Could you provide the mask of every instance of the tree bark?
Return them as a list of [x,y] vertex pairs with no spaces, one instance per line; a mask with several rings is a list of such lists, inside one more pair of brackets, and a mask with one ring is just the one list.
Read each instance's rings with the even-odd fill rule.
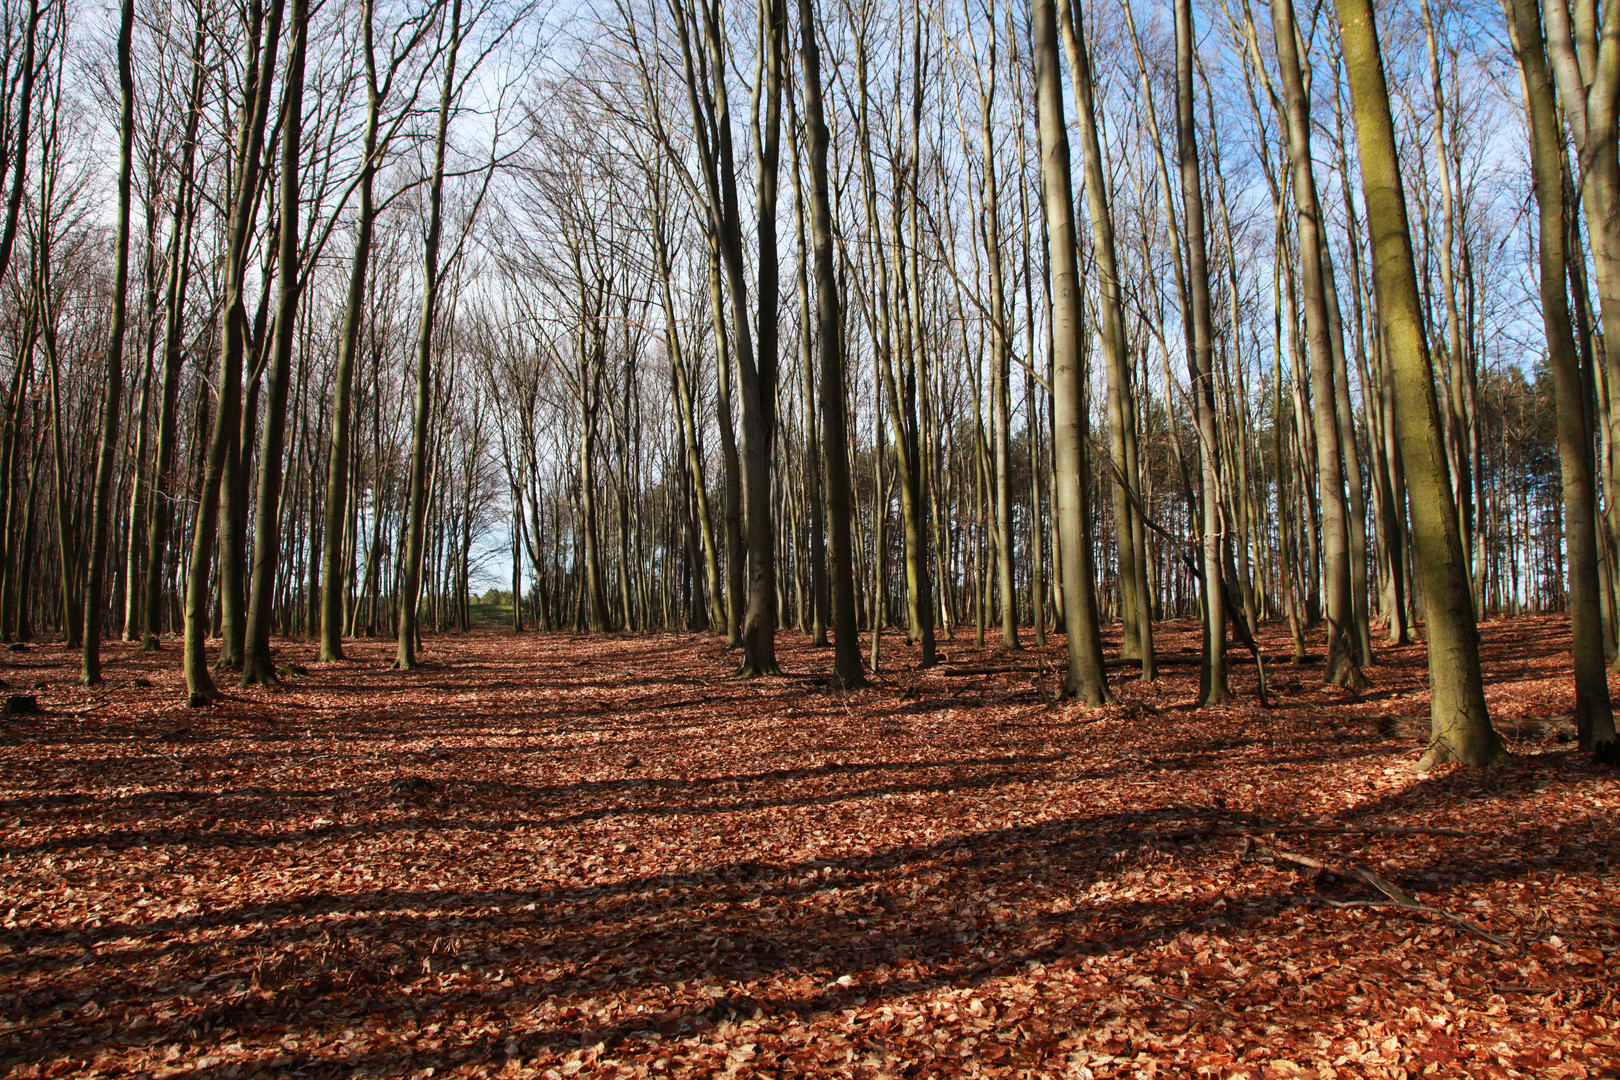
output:
[[[1140,519],[1142,511],[1132,492],[1141,475],[1135,426],[1137,411],[1131,386],[1132,373],[1124,322],[1123,281],[1118,265],[1113,222],[1107,191],[1106,170],[1098,128],[1091,60],[1078,15],[1071,10],[1071,0],[1057,0],[1057,14],[1073,78],[1084,160],[1084,184],[1093,236],[1093,250],[1099,281],[1099,309],[1107,368],[1109,445],[1113,476],[1112,490],[1124,635],[1121,655],[1141,661],[1144,681],[1154,678],[1151,600],[1146,589],[1146,548],[1136,541],[1145,534]],[[1037,96],[1045,92],[1038,85]]]
[[1271,7],[1279,69],[1284,89],[1290,163],[1292,172],[1306,329],[1308,338],[1312,401],[1322,514],[1324,587],[1326,591],[1328,630],[1325,682],[1342,685],[1365,686],[1354,632],[1354,608],[1351,591],[1348,511],[1345,498],[1344,467],[1337,406],[1337,394],[1322,252],[1322,216],[1312,169],[1310,105],[1301,64],[1292,0],[1274,0]]
[[277,301],[271,357],[267,371],[267,404],[259,454],[260,466],[256,495],[253,564],[241,686],[278,682],[270,652],[271,620],[281,543],[280,514],[286,419],[299,294],[299,175],[308,12],[308,0],[293,0],[289,31],[292,36],[283,94],[277,285]]
[[114,259],[113,306],[105,364],[101,431],[91,509],[89,561],[86,569],[80,682],[90,687],[102,683],[100,649],[103,616],[103,576],[107,558],[108,535],[113,506],[113,474],[116,457],[123,373],[122,369],[127,301],[134,105],[132,33],[135,16],[133,0],[121,0],[118,59],[120,94],[120,151],[117,187],[117,225]]
[[456,85],[455,72],[461,37],[462,0],[452,0],[448,49],[437,119],[432,171],[428,188],[428,223],[424,248],[423,295],[415,344],[416,380],[410,463],[409,498],[405,528],[406,549],[402,573],[395,668],[407,671],[416,667],[417,609],[421,580],[426,527],[428,422],[433,396],[432,371],[433,341],[442,276],[439,265],[446,146],[450,112]]
[[1432,742],[1419,767],[1452,760],[1481,765],[1502,759],[1506,752],[1491,726],[1484,695],[1471,587],[1444,453],[1441,426],[1399,166],[1399,155],[1371,0],[1335,0],[1352,98],[1381,329],[1391,362],[1400,439],[1410,484],[1413,532],[1427,608]]
[[1201,479],[1201,536],[1200,545],[1203,598],[1204,641],[1200,668],[1200,704],[1217,705],[1228,700],[1225,651],[1226,625],[1226,600],[1223,576],[1225,533],[1220,495],[1221,481],[1220,446],[1214,392],[1214,334],[1206,231],[1194,109],[1193,80],[1194,27],[1190,0],[1175,0],[1177,74],[1177,143],[1185,221],[1193,346],[1189,355],[1189,374],[1199,440]]
[[1045,216],[1050,254],[1049,287],[1052,301],[1053,435],[1068,664],[1061,695],[1092,705],[1106,704],[1114,698],[1106,683],[1096,609],[1095,586],[1085,515],[1082,456],[1087,442],[1086,419],[1081,399],[1082,298],[1073,207],[1069,146],[1063,111],[1057,37],[1057,14],[1052,0],[1032,0],[1031,13]]
[[857,628],[851,524],[852,497],[848,456],[848,428],[843,345],[843,322],[835,261],[829,190],[828,154],[829,134],[824,115],[819,48],[812,0],[798,0],[804,97],[811,185],[810,232],[816,293],[817,339],[821,425],[821,457],[826,479],[827,553],[835,684],[846,689],[865,685]]
[[1564,146],[1535,0],[1505,0],[1525,98],[1534,189],[1539,211],[1539,279],[1549,363],[1556,396],[1557,438],[1562,482],[1569,607],[1576,692],[1575,720],[1581,747],[1608,764],[1620,762],[1604,658],[1596,525],[1596,498],[1591,435],[1587,420],[1588,394],[1581,375],[1565,283],[1566,243],[1564,181]]

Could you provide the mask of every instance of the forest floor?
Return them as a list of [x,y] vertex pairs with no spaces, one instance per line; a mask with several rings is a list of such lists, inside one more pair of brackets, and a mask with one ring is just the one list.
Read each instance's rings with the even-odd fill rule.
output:
[[[1566,619],[1540,616],[1485,626],[1488,701],[1515,760],[1505,767],[1412,773],[1428,724],[1422,647],[1381,648],[1362,694],[1321,686],[1318,663],[1291,665],[1285,627],[1263,636],[1275,707],[1255,705],[1253,662],[1233,652],[1233,706],[1195,709],[1197,627],[1160,626],[1161,680],[1145,686],[1124,666],[1110,669],[1121,704],[1098,710],[1049,703],[1052,678],[1033,670],[973,677],[912,670],[913,653],[891,635],[876,686],[846,694],[816,684],[832,657],[782,633],[783,678],[740,683],[715,639],[694,635],[583,637],[481,633],[428,639],[421,671],[390,673],[391,642],[353,642],[347,663],[315,664],[308,643],[280,643],[278,660],[304,665],[279,691],[250,689],[209,710],[185,709],[174,645],[153,656],[110,644],[105,688],[75,687],[75,658],[55,644],[0,654],[0,678],[43,710],[0,723],[0,1076],[519,1076],[1620,1077],[1620,774],[1594,768],[1563,739],[1572,702]],[[954,668],[996,659],[962,635],[941,649]],[[1057,658],[1052,649],[1018,654],[1029,668]]]

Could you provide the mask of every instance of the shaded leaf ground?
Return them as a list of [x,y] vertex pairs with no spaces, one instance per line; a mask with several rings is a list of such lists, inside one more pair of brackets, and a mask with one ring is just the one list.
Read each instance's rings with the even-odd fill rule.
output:
[[[174,650],[153,657],[110,645],[103,690],[73,687],[73,657],[51,644],[0,655],[0,677],[45,709],[0,726],[0,1075],[635,1076],[1620,1076],[1620,1006],[1616,1000],[1620,781],[1556,740],[1571,702],[1566,621],[1548,616],[1486,626],[1490,702],[1518,757],[1511,767],[1411,776],[1427,720],[1420,647],[1381,650],[1365,694],[1320,687],[1316,667],[1288,665],[1282,630],[1265,638],[1278,708],[1254,708],[1251,662],[1233,655],[1234,706],[1196,710],[1196,627],[1161,628],[1164,680],[1147,687],[1112,669],[1123,704],[1098,711],[1049,704],[1050,678],[1029,671],[964,678],[914,672],[898,638],[885,642],[889,670],[872,689],[838,694],[812,684],[832,659],[782,634],[783,679],[732,682],[733,659],[706,636],[431,638],[422,671],[388,673],[391,644],[357,642],[347,663],[315,664],[308,646],[284,642],[278,659],[307,665],[279,691],[249,690],[210,710],[182,709]],[[1359,865],[1509,943],[1498,946],[1434,913],[1344,904],[1380,898],[1367,884],[1270,856],[1279,848],[1336,867]],[[960,639],[943,643],[950,664],[993,660]],[[1369,826],[1461,830],[1466,836],[1356,832]],[[1035,667],[1056,655],[1028,650],[1017,661]]]

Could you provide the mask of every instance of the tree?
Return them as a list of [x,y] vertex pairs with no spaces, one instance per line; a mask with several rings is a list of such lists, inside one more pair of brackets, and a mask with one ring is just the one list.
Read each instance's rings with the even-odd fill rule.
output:
[[267,372],[268,398],[259,456],[260,466],[256,499],[252,579],[241,682],[243,686],[278,682],[270,652],[271,610],[275,600],[276,569],[281,545],[279,529],[285,429],[293,344],[301,289],[299,249],[299,172],[309,9],[308,0],[294,0],[288,31],[291,37],[281,114],[281,156],[276,308],[272,354]]
[[433,339],[443,281],[439,260],[442,228],[445,157],[451,108],[456,88],[456,62],[462,39],[462,0],[451,0],[447,50],[433,146],[433,162],[428,183],[428,216],[423,259],[423,293],[415,342],[416,380],[409,469],[409,498],[405,528],[406,550],[401,583],[401,602],[395,668],[406,671],[416,667],[417,607],[421,581],[427,505],[428,423],[433,391],[432,376]]
[[1432,742],[1419,768],[1453,760],[1482,766],[1504,758],[1505,752],[1489,721],[1479,657],[1479,637],[1467,568],[1443,447],[1442,433],[1402,183],[1394,126],[1372,0],[1335,0],[1353,106],[1367,222],[1371,235],[1380,327],[1392,366],[1400,441],[1412,495],[1410,504],[1418,570],[1426,601]]
[[1507,0],[1504,6],[1521,75],[1528,121],[1533,188],[1539,212],[1539,287],[1549,364],[1557,400],[1557,435],[1563,496],[1564,524],[1576,697],[1575,720],[1581,746],[1606,763],[1620,763],[1620,744],[1616,735],[1605,666],[1596,527],[1596,497],[1591,432],[1587,422],[1588,400],[1575,343],[1566,289],[1564,146],[1535,0]]
[[[1141,660],[1143,681],[1154,678],[1151,602],[1147,594],[1145,536],[1139,499],[1133,499],[1132,487],[1141,475],[1136,436],[1137,409],[1131,389],[1132,373],[1125,330],[1123,286],[1105,177],[1106,169],[1097,122],[1091,58],[1069,0],[1058,0],[1057,11],[1074,84],[1084,161],[1084,183],[1093,236],[1093,252],[1099,279],[1099,307],[1107,368],[1109,444],[1124,635],[1122,653],[1125,658]],[[1038,99],[1044,91],[1037,84]]]
[[1090,533],[1083,504],[1086,421],[1081,405],[1081,362],[1082,302],[1070,176],[1070,161],[1057,50],[1057,14],[1052,0],[1032,0],[1032,52],[1035,66],[1044,214],[1049,247],[1049,289],[1052,303],[1053,409],[1054,456],[1068,664],[1061,694],[1098,706],[1113,700],[1104,676],[1090,549]]
[[[239,450],[242,370],[248,330],[244,294],[248,250],[263,173],[260,163],[285,0],[270,0],[268,11],[261,0],[251,0],[243,12],[245,48],[242,101],[239,107],[227,241],[223,268],[224,316],[220,347],[219,402],[214,415],[197,515],[194,523],[185,597],[184,666],[189,704],[201,707],[218,697],[218,690],[208,672],[205,653],[211,562],[223,501],[230,499],[226,481],[230,455]],[[223,531],[218,539],[228,551],[230,535]],[[225,585],[222,607],[233,602]]]
[[1286,100],[1286,120],[1301,268],[1302,295],[1309,348],[1310,375],[1322,513],[1323,569],[1327,603],[1327,656],[1325,681],[1354,687],[1366,685],[1360,668],[1367,658],[1359,656],[1351,582],[1349,510],[1345,494],[1346,463],[1341,436],[1335,366],[1327,294],[1329,283],[1323,257],[1322,216],[1312,165],[1310,105],[1301,64],[1292,0],[1277,0],[1271,6],[1279,70]]
[[91,511],[91,542],[85,580],[81,681],[90,687],[101,683],[100,643],[105,612],[103,606],[103,577],[107,563],[108,534],[114,499],[113,482],[119,428],[127,299],[134,122],[134,93],[132,65],[133,0],[121,0],[118,59],[120,98],[120,142],[112,315],[105,364],[101,430]]
[[799,0],[802,78],[809,149],[811,200],[810,228],[815,268],[819,386],[822,433],[821,456],[826,475],[828,570],[830,581],[831,621],[837,683],[846,689],[865,685],[856,622],[853,553],[850,531],[851,503],[842,319],[834,259],[827,158],[829,138],[822,101],[822,78],[816,20],[811,0]]
[[192,242],[196,206],[195,173],[206,72],[206,14],[203,4],[196,5],[191,52],[191,75],[184,124],[179,146],[180,157],[170,223],[171,232],[164,305],[163,368],[153,474],[154,491],[148,503],[143,613],[145,623],[142,650],[157,650],[163,623],[163,568],[173,516],[170,505],[177,479],[173,474],[178,440],[177,413],[184,354],[185,307],[193,263]]
[[1226,530],[1221,503],[1220,440],[1217,426],[1214,387],[1214,336],[1203,193],[1194,114],[1193,75],[1194,33],[1190,0],[1177,0],[1175,7],[1177,72],[1177,145],[1187,236],[1192,348],[1189,353],[1189,372],[1198,433],[1202,491],[1200,548],[1203,589],[1204,642],[1200,674],[1200,703],[1217,705],[1227,699],[1225,652],[1226,622],[1226,592],[1223,580]]

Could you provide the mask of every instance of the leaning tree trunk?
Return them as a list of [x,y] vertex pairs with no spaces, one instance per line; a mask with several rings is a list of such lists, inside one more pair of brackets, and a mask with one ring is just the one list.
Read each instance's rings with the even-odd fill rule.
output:
[[[1070,9],[1070,0],[1059,0],[1057,11],[1074,81],[1084,160],[1085,187],[1099,282],[1099,308],[1107,369],[1109,444],[1123,626],[1122,657],[1141,660],[1143,681],[1154,679],[1151,600],[1147,587],[1145,546],[1137,540],[1145,536],[1141,507],[1133,492],[1141,477],[1136,427],[1137,411],[1131,386],[1132,373],[1125,328],[1123,286],[1118,260],[1095,100],[1095,90],[1088,44],[1083,38],[1080,17]],[[1037,98],[1045,91],[1037,84]]]
[[1471,587],[1447,469],[1438,404],[1433,393],[1433,372],[1424,331],[1425,319],[1412,249],[1393,122],[1371,0],[1336,0],[1342,43],[1351,90],[1382,337],[1388,349],[1400,439],[1411,495],[1412,530],[1427,611],[1432,743],[1419,767],[1450,760],[1485,765],[1506,755],[1491,725],[1484,696]]
[[208,604],[211,597],[210,565],[216,542],[223,538],[218,527],[228,457],[239,437],[242,375],[247,326],[244,298],[245,266],[261,177],[260,163],[272,75],[275,65],[285,0],[272,0],[267,13],[261,3],[253,2],[246,15],[249,39],[241,120],[237,136],[236,187],[232,194],[231,220],[224,265],[225,290],[218,404],[208,445],[202,488],[192,535],[184,613],[184,669],[190,705],[201,706],[219,697],[206,663],[205,646],[209,627]]

